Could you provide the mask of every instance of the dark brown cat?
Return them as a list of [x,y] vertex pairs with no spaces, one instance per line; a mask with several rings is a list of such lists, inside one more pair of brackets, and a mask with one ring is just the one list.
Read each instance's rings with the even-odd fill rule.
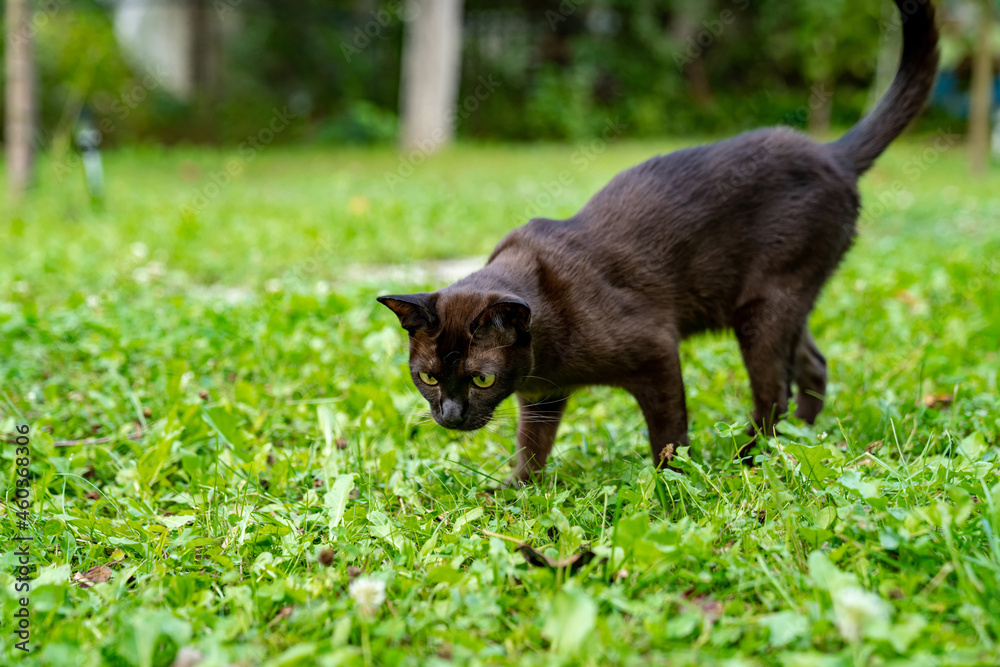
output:
[[447,429],[474,430],[486,425],[499,403],[515,392],[520,402],[517,467],[511,479],[524,482],[545,465],[569,394],[577,387],[596,384],[622,387],[635,396],[647,423],[654,462],[670,461],[675,447],[688,443],[686,406],[677,344],[685,337],[708,330],[734,329],[753,388],[753,424],[767,433],[786,411],[793,381],[798,387],[796,416],[812,423],[823,407],[827,366],[810,333],[807,319],[821,289],[853,242],[860,205],[857,180],[921,110],[932,86],[938,62],[934,9],[928,1],[895,0],[902,14],[904,45],[899,72],[878,107],[838,141],[822,145],[787,127],[759,130],[720,142],[653,158],[619,174],[568,220],[535,219],[504,237],[484,268],[438,292],[379,297],[379,301],[394,311],[410,336],[410,365],[414,383],[430,405],[434,419]]

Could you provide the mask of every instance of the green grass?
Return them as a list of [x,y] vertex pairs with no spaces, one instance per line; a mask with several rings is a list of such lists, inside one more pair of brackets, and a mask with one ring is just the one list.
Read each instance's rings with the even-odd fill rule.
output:
[[[268,148],[205,207],[183,210],[233,155],[202,150],[120,152],[106,156],[109,196],[102,210],[89,206],[77,171],[60,179],[43,160],[39,188],[16,211],[0,200],[0,430],[30,423],[34,501],[29,529],[37,578],[31,591],[32,653],[22,657],[8,628],[15,609],[12,504],[3,508],[0,664],[169,666],[180,646],[196,646],[209,665],[456,664],[994,665],[1000,663],[1000,399],[998,395],[1000,308],[1000,174],[970,180],[963,146],[949,148],[924,169],[916,164],[932,140],[913,138],[894,147],[861,184],[870,207],[896,184],[908,192],[865,218],[861,236],[812,317],[817,341],[830,360],[830,400],[815,429],[790,423],[752,471],[731,462],[734,435],[744,424],[751,399],[736,345],[725,336],[689,340],[683,352],[693,445],[680,475],[651,468],[640,413],[627,395],[608,389],[585,390],[573,398],[544,482],[518,491],[486,492],[506,476],[514,445],[510,421],[468,436],[419,422],[420,401],[406,372],[405,338],[392,314],[372,299],[381,292],[439,287],[366,278],[362,265],[486,254],[533,204],[552,218],[570,214],[618,170],[681,143],[615,143],[590,159],[574,146],[461,147],[419,166],[392,189],[385,181],[399,159],[387,152]],[[358,572],[386,583],[387,601],[368,617],[350,597],[347,583]],[[556,560],[590,549],[597,557],[581,569],[531,567],[517,549],[517,539]],[[0,494],[14,499],[15,445],[3,443]],[[71,579],[97,566],[108,566],[112,579],[85,589]],[[573,181],[549,199],[544,186],[564,169]],[[106,438],[105,442],[56,447],[55,440]],[[953,396],[928,407],[926,395]]]

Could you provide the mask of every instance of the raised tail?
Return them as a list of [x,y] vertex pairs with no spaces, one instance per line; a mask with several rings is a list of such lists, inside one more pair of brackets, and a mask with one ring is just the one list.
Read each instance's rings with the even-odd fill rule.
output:
[[[895,0],[901,16],[903,35],[903,47],[900,65],[889,89],[874,109],[841,138],[830,144],[834,151],[860,175],[869,169],[877,158],[923,108],[931,92],[938,66],[938,34],[935,24],[933,4],[928,0]],[[890,25],[887,30],[899,27]]]

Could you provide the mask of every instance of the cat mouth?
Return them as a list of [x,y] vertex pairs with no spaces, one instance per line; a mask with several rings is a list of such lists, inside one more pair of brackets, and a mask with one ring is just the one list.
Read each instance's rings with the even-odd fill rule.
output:
[[493,415],[489,414],[484,417],[480,417],[465,419],[461,421],[452,423],[443,423],[435,416],[435,421],[441,426],[449,430],[465,432],[469,432],[478,430],[486,426],[491,420]]

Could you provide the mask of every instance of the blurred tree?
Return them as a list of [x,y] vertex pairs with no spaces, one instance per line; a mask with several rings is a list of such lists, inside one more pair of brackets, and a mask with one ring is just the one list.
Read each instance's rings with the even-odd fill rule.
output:
[[[455,28],[442,33],[441,23],[428,22],[433,47],[445,45],[439,34],[462,35],[450,69],[460,80],[445,108],[458,115],[441,131],[475,138],[582,141],[602,134],[609,123],[621,123],[628,137],[718,133],[785,123],[823,133],[829,125],[850,125],[865,110],[878,62],[884,79],[893,75],[898,54],[898,30],[879,30],[884,10],[891,26],[898,13],[892,0],[466,0],[445,0],[458,10]],[[423,58],[403,58],[404,32],[420,23],[408,21],[405,0],[212,0],[207,13],[223,20],[224,61],[217,77],[209,65],[196,75],[216,98],[213,105],[198,104],[202,97],[177,94],[159,68],[147,72],[115,38],[108,10],[126,0],[66,0],[35,5],[48,19],[36,35],[41,137],[62,137],[81,107],[93,108],[106,145],[139,139],[167,143],[182,141],[238,143],[259,130],[276,108],[288,108],[296,119],[279,141],[323,141],[331,144],[389,142],[406,137],[409,130],[397,127],[397,115],[408,106],[403,90],[442,100],[444,93],[402,83],[404,62],[420,63]],[[128,0],[156,11],[188,4],[189,0]],[[964,105],[969,58],[962,54],[959,95]],[[211,49],[220,43],[204,25],[200,44]],[[980,0],[934,0],[942,10]],[[165,27],[152,22],[157,44],[169,41]],[[964,29],[960,51],[971,54],[971,29]],[[414,65],[414,78],[431,77],[426,67]],[[180,49],[189,49],[187,39],[176,39]]]
[[894,0],[881,0],[882,5],[879,35],[879,43],[876,70],[875,76],[867,98],[866,106],[869,110],[874,107],[882,96],[888,89],[895,75],[902,44],[902,36],[901,31],[884,29],[897,21],[898,10]]
[[35,130],[34,125],[35,113],[34,72],[32,51],[33,33],[31,6],[29,0],[7,0],[5,15],[6,34],[5,41],[5,98],[6,119],[5,124],[6,158],[8,185],[12,200],[17,201],[29,185],[32,177]]
[[219,92],[223,45],[221,14],[213,8],[211,0],[191,0],[188,15],[190,23],[190,48],[189,63],[191,68],[190,77],[194,94],[209,102],[214,101]]
[[400,100],[401,127],[400,138],[401,148],[405,150],[417,149],[429,153],[451,142],[455,133],[456,106],[461,68],[462,18],[462,0],[406,0],[408,22],[404,38]]
[[975,44],[973,58],[969,129],[969,144],[971,169],[974,174],[981,175],[987,171],[989,161],[990,139],[990,115],[993,98],[994,75],[993,70],[993,48],[994,0],[976,0],[979,7]]
[[705,60],[704,53],[725,31],[732,22],[733,11],[730,7],[718,8],[718,1],[676,0],[673,4],[666,35],[660,29],[651,5],[639,6],[640,12],[635,19],[638,31],[643,40],[650,48],[658,50],[669,48],[674,61],[685,76],[692,101],[700,107],[705,107],[714,100]]
[[[759,8],[760,27],[765,32],[768,47],[761,58],[773,58],[775,62],[798,71],[809,90],[807,107],[809,132],[821,136],[829,133],[836,99],[845,97],[845,84],[856,90],[866,88],[874,71],[881,14],[880,2],[869,0],[829,0],[823,3],[812,0],[765,0]],[[841,101],[855,106],[857,102],[848,98]]]

